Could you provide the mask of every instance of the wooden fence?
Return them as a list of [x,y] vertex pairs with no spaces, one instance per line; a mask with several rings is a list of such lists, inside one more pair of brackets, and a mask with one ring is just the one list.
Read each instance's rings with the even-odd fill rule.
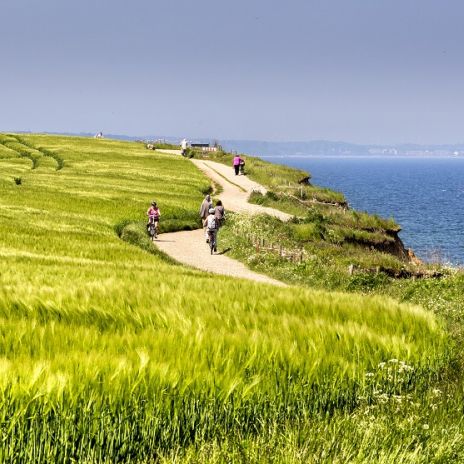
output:
[[282,258],[286,259],[292,262],[299,263],[303,262],[305,257],[306,253],[303,249],[295,250],[290,250],[285,248],[280,244],[278,244],[268,241],[262,237],[257,236],[253,235],[246,235],[247,240],[255,247],[257,253],[264,251],[273,253],[277,254]]

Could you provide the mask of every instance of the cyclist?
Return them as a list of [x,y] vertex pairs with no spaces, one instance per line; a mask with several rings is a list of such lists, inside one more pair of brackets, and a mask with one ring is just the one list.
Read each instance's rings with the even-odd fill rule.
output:
[[158,233],[158,228],[160,216],[161,214],[156,202],[154,201],[153,201],[150,206],[146,213],[148,217],[147,230],[149,230],[149,225],[154,223],[155,227],[156,233]]
[[215,211],[214,207],[209,209],[209,214],[206,220],[206,231],[208,235],[211,248],[216,252],[217,250],[217,237],[218,225],[218,221],[215,215]]

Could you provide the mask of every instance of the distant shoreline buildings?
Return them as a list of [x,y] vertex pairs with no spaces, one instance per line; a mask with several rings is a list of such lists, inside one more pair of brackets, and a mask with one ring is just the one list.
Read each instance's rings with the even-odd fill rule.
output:
[[464,151],[440,149],[435,150],[421,149],[401,150],[394,148],[370,148],[367,153],[371,155],[394,156],[464,156]]

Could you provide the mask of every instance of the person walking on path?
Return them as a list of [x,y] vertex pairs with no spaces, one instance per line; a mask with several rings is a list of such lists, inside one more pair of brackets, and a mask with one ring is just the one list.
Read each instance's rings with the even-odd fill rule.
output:
[[182,156],[185,156],[187,148],[188,143],[186,139],[184,138],[181,142],[181,152]]
[[239,175],[245,175],[244,168],[245,170],[245,162],[244,158],[240,157],[239,168]]
[[215,215],[217,222],[217,228],[219,229],[223,224],[225,220],[225,210],[221,200],[217,200],[215,210]]
[[241,160],[240,155],[239,156],[238,154],[234,156],[233,161],[233,166],[235,171],[235,175],[237,175],[239,174],[240,164]]
[[207,194],[200,207],[200,212],[199,210],[200,217],[202,221],[203,226],[205,229],[205,238],[207,242],[208,240],[208,234],[206,228],[206,220],[208,216],[209,213],[209,209],[212,208],[212,204],[211,195]]

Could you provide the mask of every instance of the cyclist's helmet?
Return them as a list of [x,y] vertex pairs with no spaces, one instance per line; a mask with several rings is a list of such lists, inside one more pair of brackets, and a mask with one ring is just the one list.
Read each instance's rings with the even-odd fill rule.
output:
[[157,205],[157,204],[154,200],[151,204],[151,206],[156,207]]
[[214,214],[215,212],[214,208],[210,208],[209,211],[210,214]]

